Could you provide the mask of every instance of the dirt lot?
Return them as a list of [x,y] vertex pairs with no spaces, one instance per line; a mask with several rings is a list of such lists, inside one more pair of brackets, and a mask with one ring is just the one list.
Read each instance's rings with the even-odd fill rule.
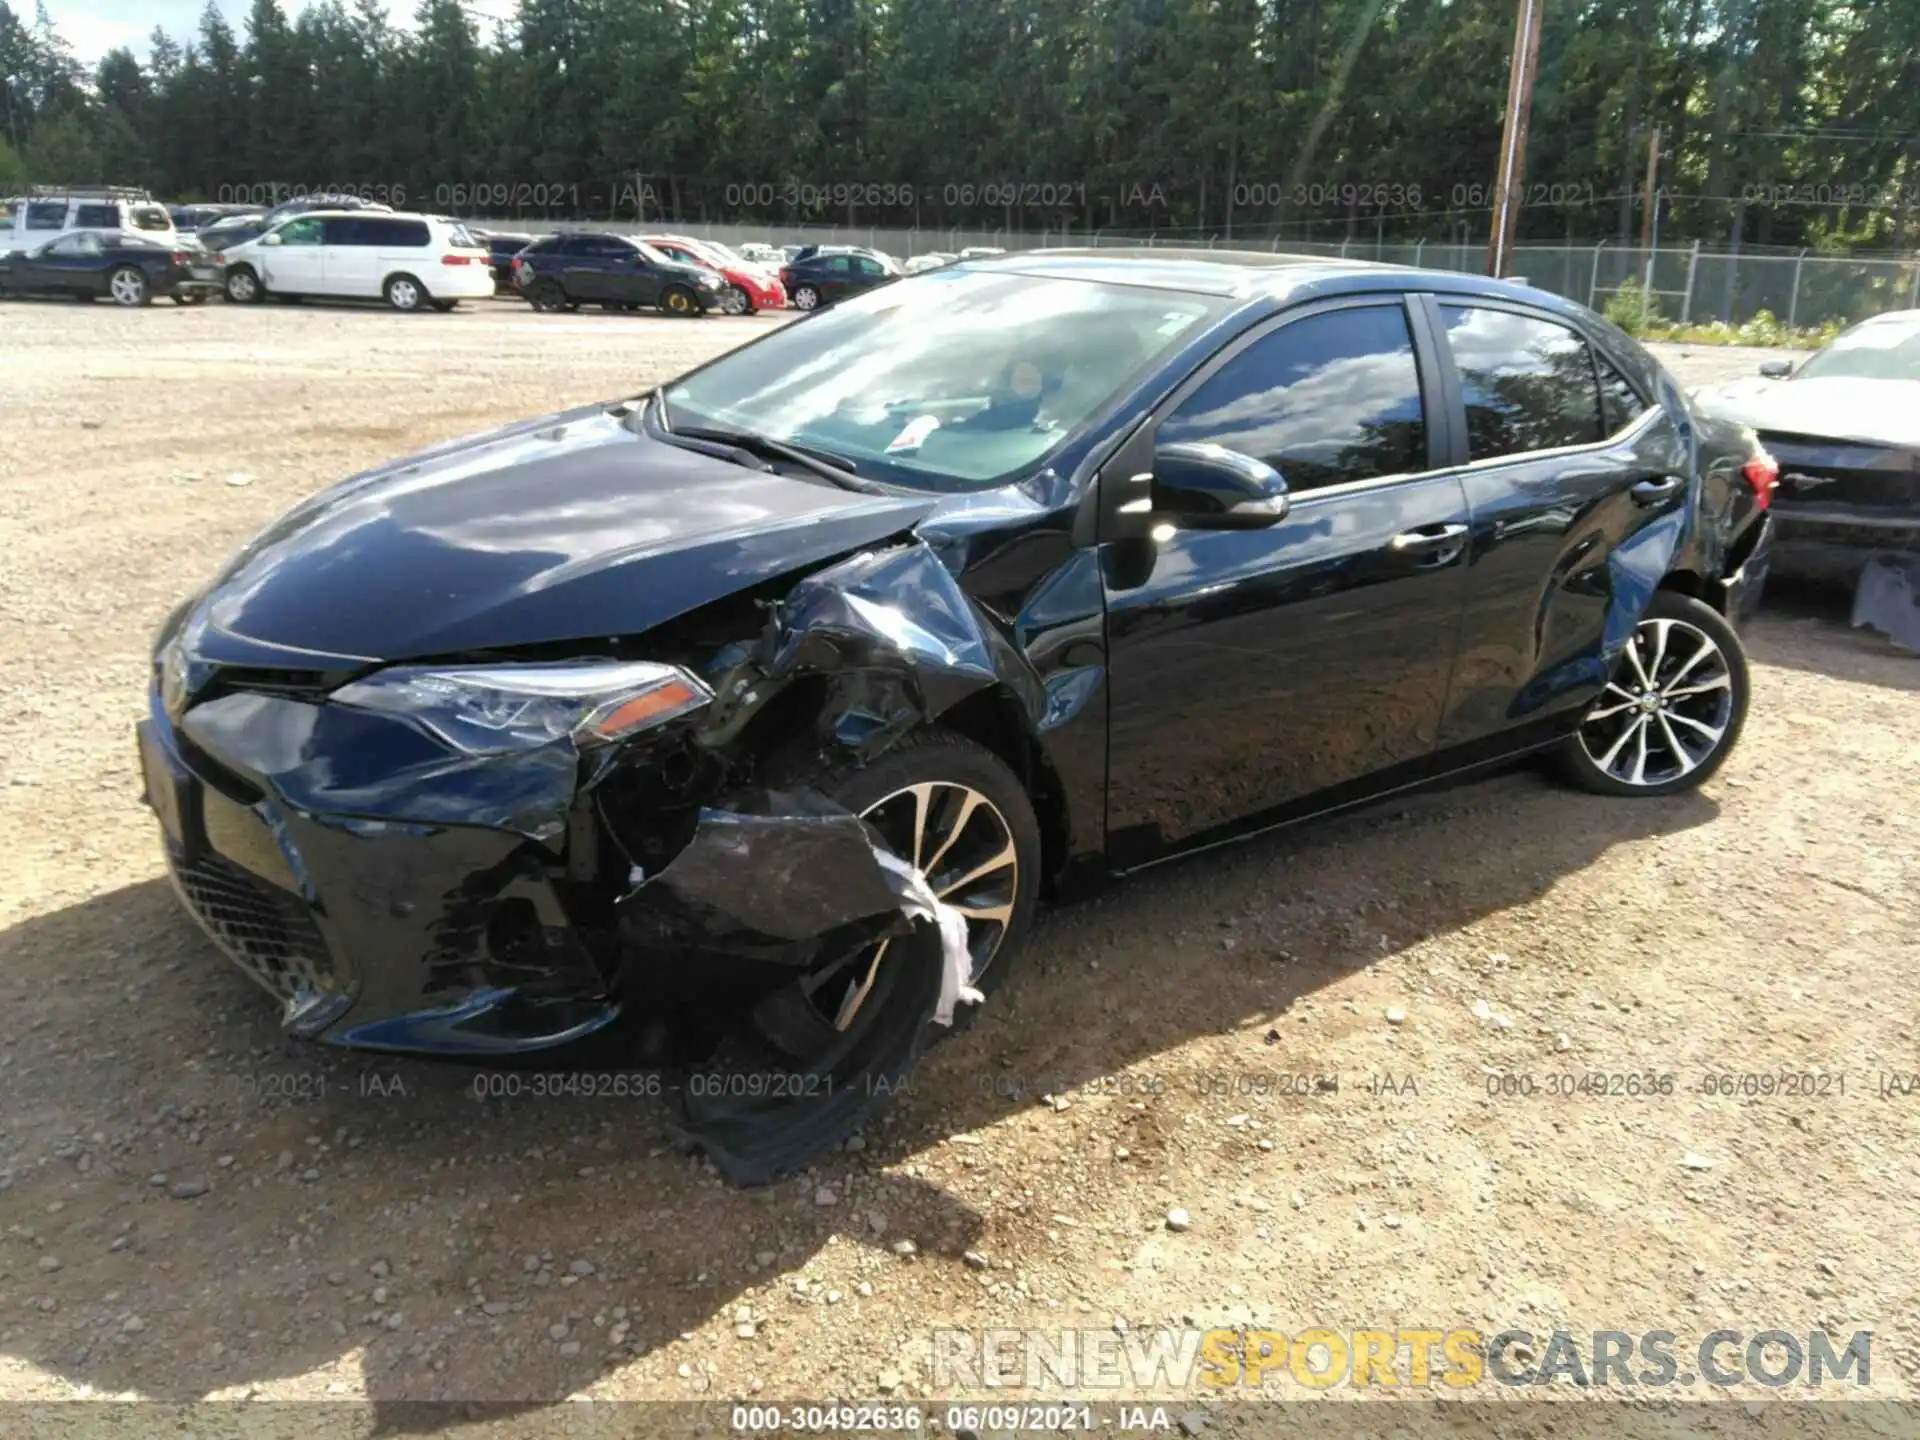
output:
[[[1912,1395],[1920,1366],[1920,1095],[1889,1094],[1885,1077],[1920,1071],[1913,998],[1920,948],[1920,664],[1800,599],[1754,625],[1755,707],[1741,750],[1703,794],[1658,803],[1589,799],[1525,770],[1169,868],[1044,921],[1018,981],[930,1064],[862,1145],[771,1191],[741,1194],[662,1142],[656,1101],[474,1100],[468,1071],[338,1056],[282,1041],[267,1002],[176,909],[138,788],[132,741],[152,629],[233,547],[300,496],[383,457],[516,416],[641,389],[760,323],[534,315],[497,305],[442,318],[302,307],[117,310],[13,303],[0,316],[0,1170],[0,1397],[927,1397],[933,1326],[1223,1326],[1679,1331],[1682,1348],[1711,1329],[1874,1330],[1873,1394]],[[1552,1097],[1551,1075],[1671,1073],[1674,1094]],[[1706,1075],[1824,1073],[1811,1097],[1702,1095]],[[1749,369],[1752,353],[1697,351],[1677,364],[1689,382]],[[1287,1076],[1338,1077],[1289,1094]]]

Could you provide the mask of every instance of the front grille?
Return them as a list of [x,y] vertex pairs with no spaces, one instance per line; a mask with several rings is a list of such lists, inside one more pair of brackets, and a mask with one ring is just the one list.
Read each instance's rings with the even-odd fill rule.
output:
[[292,1011],[332,989],[337,979],[331,957],[310,912],[297,898],[262,883],[237,866],[211,855],[190,861],[170,856],[173,876],[189,910],[230,958]]

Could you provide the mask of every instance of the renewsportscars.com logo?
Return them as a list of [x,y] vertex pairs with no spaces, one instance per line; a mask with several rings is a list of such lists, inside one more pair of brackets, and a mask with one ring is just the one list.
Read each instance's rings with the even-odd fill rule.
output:
[[936,1393],[1017,1390],[1051,1393],[1185,1394],[1232,1389],[1330,1389],[1338,1387],[1463,1391],[1493,1383],[1518,1388],[1564,1384],[1611,1388],[1864,1387],[1871,1385],[1871,1331],[1856,1331],[1843,1339],[1826,1331],[1718,1329],[1690,1341],[1671,1331],[1557,1331],[1544,1335],[1516,1329],[1492,1333],[1469,1327],[1335,1330],[1315,1327],[1291,1333],[1265,1329],[941,1329],[933,1332],[932,1381]]

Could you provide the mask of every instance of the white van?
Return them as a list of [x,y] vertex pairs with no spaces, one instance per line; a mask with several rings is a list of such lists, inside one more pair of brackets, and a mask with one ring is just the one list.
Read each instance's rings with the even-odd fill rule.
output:
[[77,230],[125,231],[140,234],[163,245],[174,245],[178,237],[169,212],[143,189],[127,187],[64,188],[36,187],[31,193],[9,200],[10,215],[4,238],[8,251],[29,251],[65,233]]
[[383,299],[395,310],[453,309],[460,300],[489,297],[495,292],[488,251],[458,221],[415,213],[337,209],[288,216],[256,238],[226,248],[226,299],[236,303],[254,303],[267,296]]

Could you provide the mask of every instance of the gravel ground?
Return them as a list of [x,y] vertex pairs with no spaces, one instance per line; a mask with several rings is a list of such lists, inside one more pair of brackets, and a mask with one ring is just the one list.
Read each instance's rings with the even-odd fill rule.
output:
[[[656,1100],[473,1099],[467,1070],[335,1055],[283,1041],[268,1004],[175,908],[138,786],[132,740],[150,635],[168,607],[271,516],[318,487],[384,457],[517,416],[641,389],[764,323],[531,314],[497,304],[442,318],[306,307],[119,310],[13,303],[0,322],[0,832],[10,837],[0,880],[0,1397],[801,1398],[931,1395],[931,1327],[1228,1325],[1568,1330],[1873,1329],[1873,1393],[1910,1396],[1920,1359],[1920,1097],[1884,1093],[1884,1076],[1918,1070],[1913,1002],[1920,828],[1920,662],[1845,627],[1843,612],[1801,599],[1756,621],[1754,711],[1740,751],[1702,794],[1648,803],[1576,796],[1526,769],[1170,867],[1044,921],[1019,979],[929,1064],[871,1134],[792,1183],[742,1194],[663,1142]],[[1670,1096],[1492,1097],[1500,1081],[1578,1072],[1672,1073]],[[1704,1096],[1705,1074],[1818,1070],[1845,1085],[1808,1098]],[[1751,371],[1754,353],[1694,350],[1674,361],[1688,383]]]

